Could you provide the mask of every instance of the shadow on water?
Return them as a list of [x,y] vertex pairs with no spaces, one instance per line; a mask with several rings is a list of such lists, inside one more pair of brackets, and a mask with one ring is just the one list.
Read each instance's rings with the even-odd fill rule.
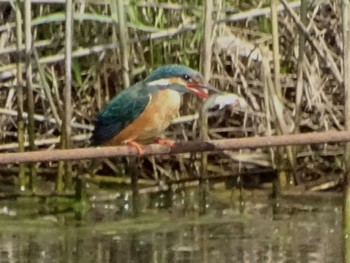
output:
[[[222,183],[211,187],[181,189],[177,187],[164,191],[142,194],[135,198],[129,193],[124,193],[109,201],[94,201],[83,209],[67,210],[61,209],[52,210],[50,205],[28,199],[4,200],[0,202],[0,262],[149,262],[342,262],[341,227],[341,203],[331,198],[327,199],[308,201],[304,198],[289,200],[285,198],[270,200],[268,191],[243,192],[243,196],[236,190],[226,190]],[[133,210],[137,200],[137,218]]]

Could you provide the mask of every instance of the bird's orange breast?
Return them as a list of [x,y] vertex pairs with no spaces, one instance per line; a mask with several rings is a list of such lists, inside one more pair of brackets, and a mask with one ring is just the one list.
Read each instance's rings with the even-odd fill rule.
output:
[[151,99],[149,103],[144,110],[137,119],[136,119],[116,135],[113,139],[106,143],[108,145],[116,145],[130,141],[142,142],[146,142],[162,133],[170,124],[173,119],[177,116],[180,107],[181,101],[181,95],[176,91],[168,89],[158,91]]

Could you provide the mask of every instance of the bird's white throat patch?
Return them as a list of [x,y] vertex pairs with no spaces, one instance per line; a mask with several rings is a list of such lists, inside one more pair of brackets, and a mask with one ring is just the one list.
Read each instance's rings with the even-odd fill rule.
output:
[[165,79],[160,79],[153,81],[147,83],[148,86],[167,86],[171,84],[170,80],[168,79],[167,79],[163,78]]

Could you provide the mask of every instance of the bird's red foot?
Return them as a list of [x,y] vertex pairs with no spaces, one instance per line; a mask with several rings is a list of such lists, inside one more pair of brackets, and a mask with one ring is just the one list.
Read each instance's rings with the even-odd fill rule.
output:
[[165,145],[169,147],[170,148],[174,147],[175,143],[174,141],[170,140],[167,139],[155,138],[154,143]]
[[142,145],[133,141],[129,141],[125,143],[130,147],[132,147],[136,148],[136,149],[138,156],[140,156],[144,154],[144,150]]

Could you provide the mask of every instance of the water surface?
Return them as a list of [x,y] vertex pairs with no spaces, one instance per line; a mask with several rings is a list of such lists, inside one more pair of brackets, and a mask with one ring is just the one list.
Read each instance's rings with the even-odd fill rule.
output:
[[0,202],[0,263],[25,262],[95,262],[243,262],[342,262],[341,215],[341,202],[332,198],[327,198],[309,200],[303,197],[290,199],[286,198],[270,199],[268,191],[257,191],[247,192],[242,195],[236,190],[226,190],[221,186],[201,193],[197,187],[142,194],[133,198],[132,193],[124,193],[109,201],[99,201],[90,203],[84,207],[77,205],[73,206],[29,198],[16,200],[4,200]]

